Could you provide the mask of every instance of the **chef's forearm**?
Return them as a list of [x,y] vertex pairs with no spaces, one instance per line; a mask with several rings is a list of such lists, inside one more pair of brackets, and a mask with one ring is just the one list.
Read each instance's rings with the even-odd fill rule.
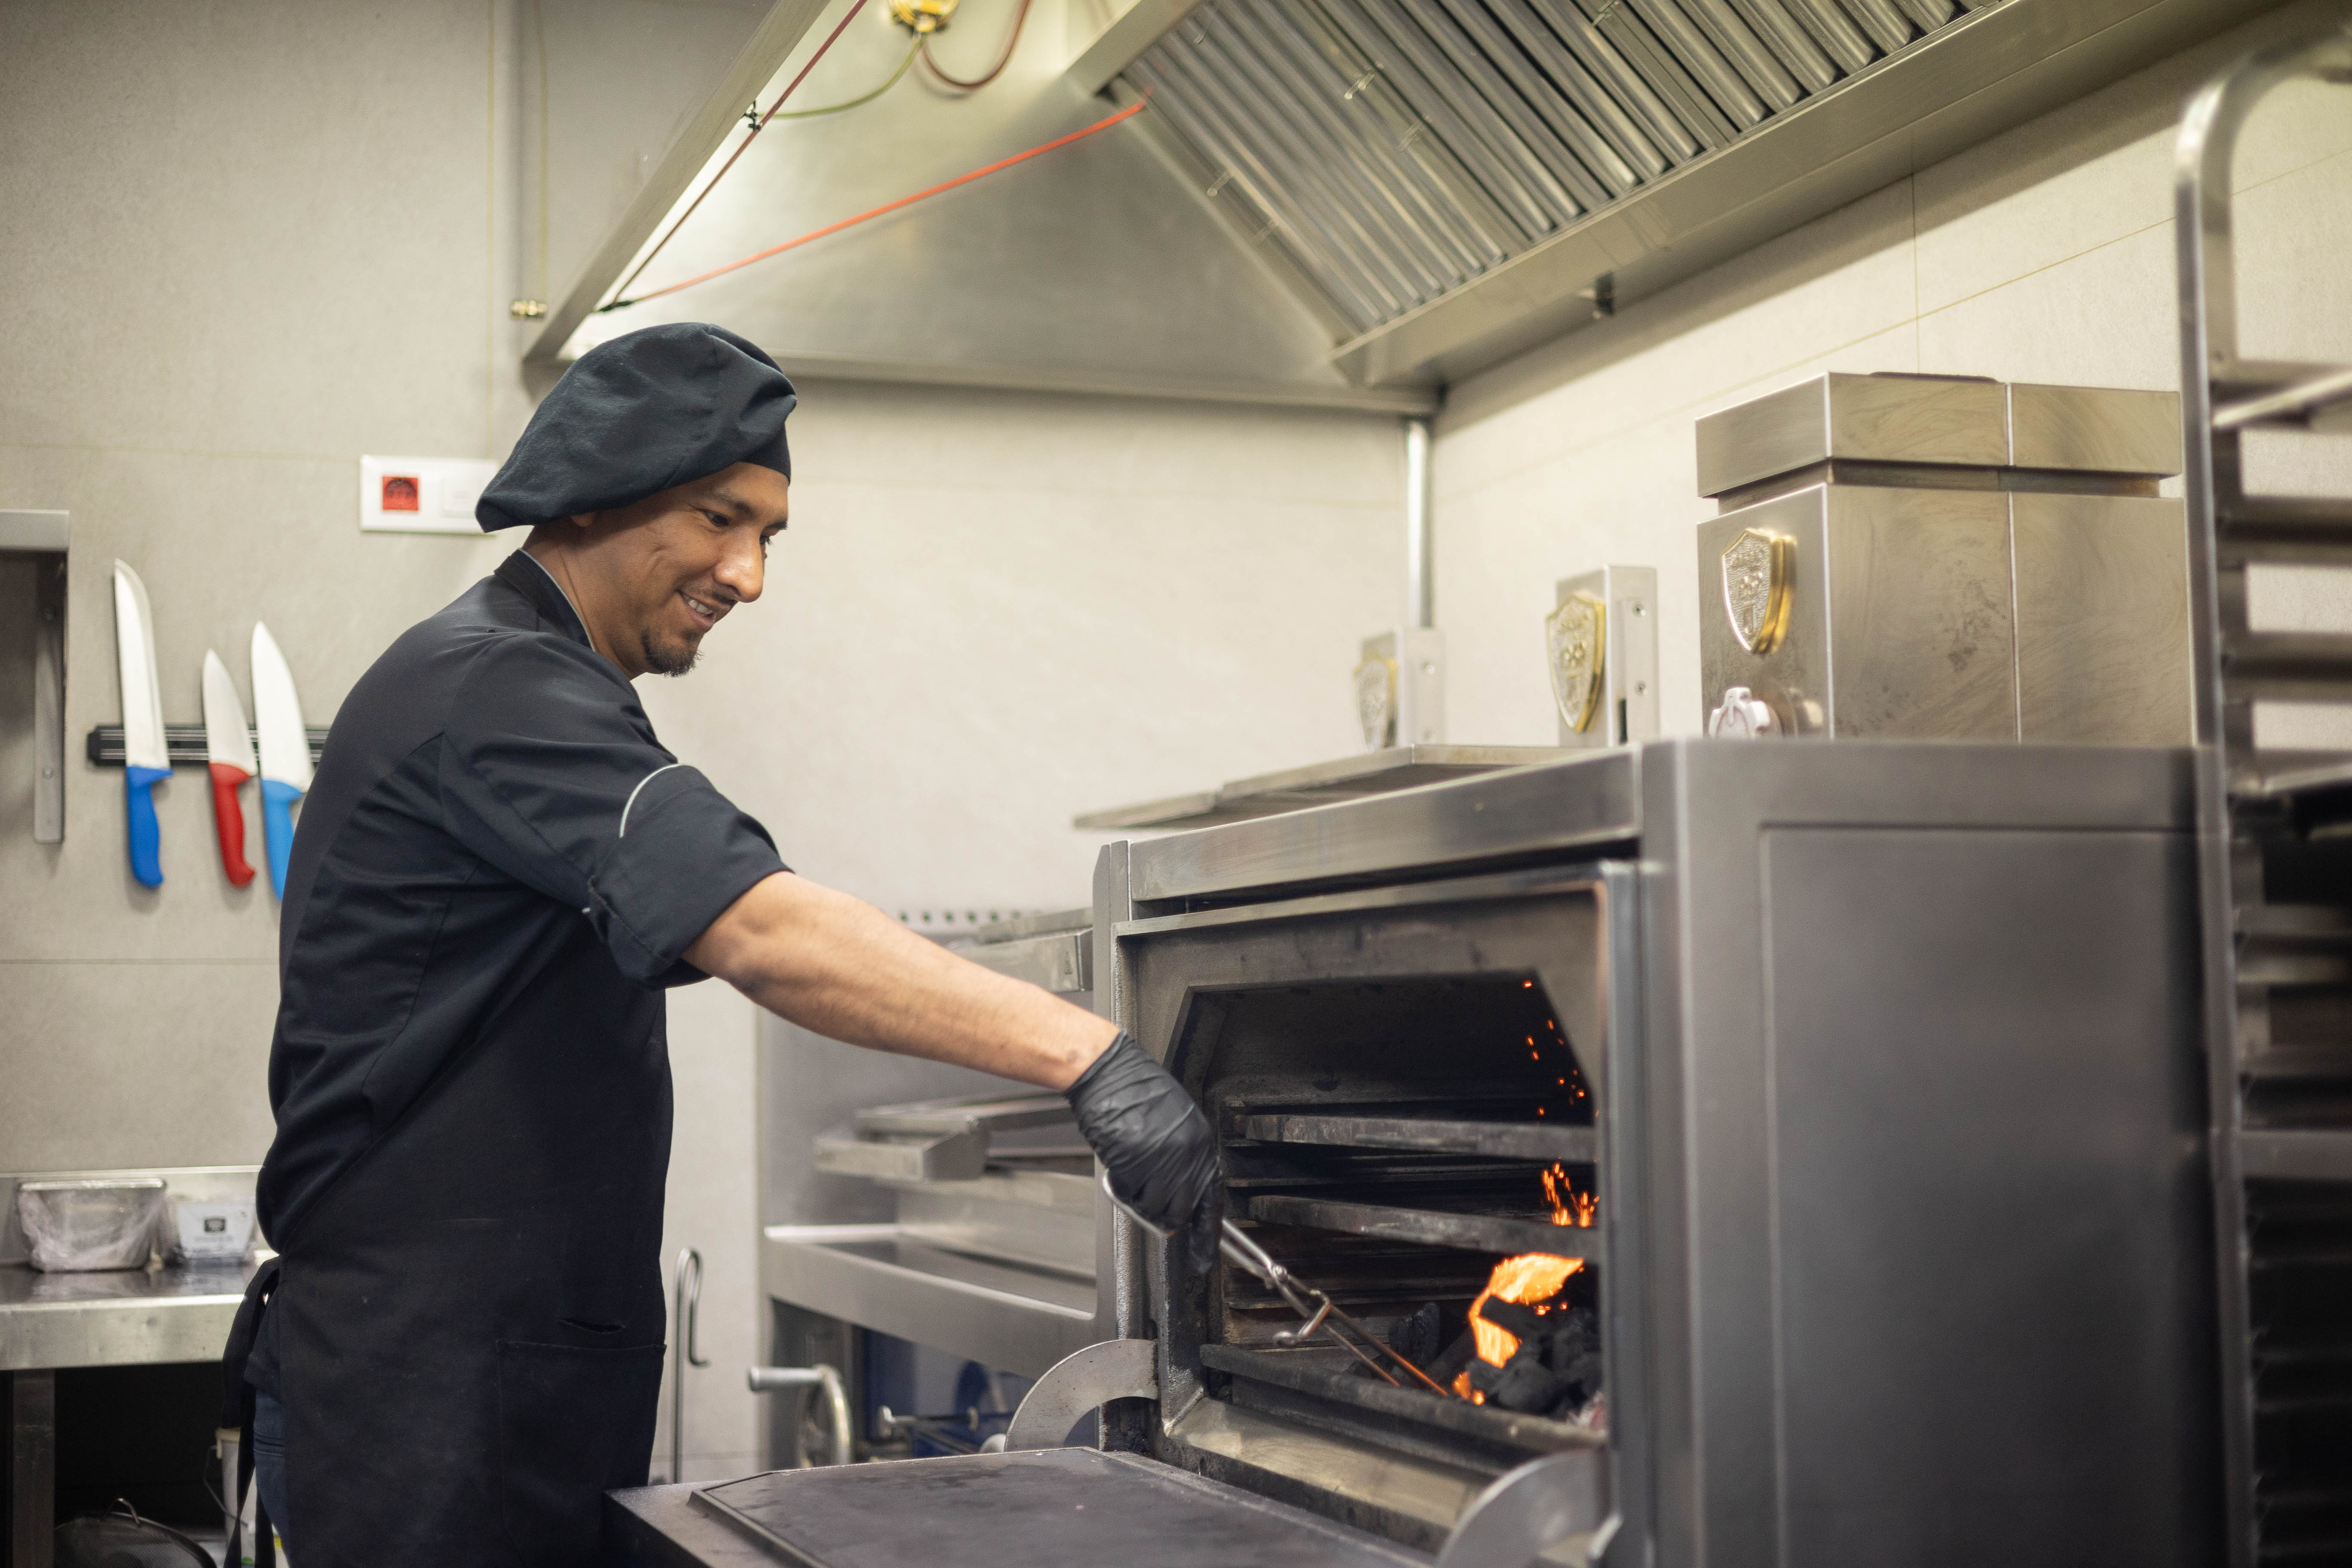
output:
[[973,964],[917,935],[870,905],[790,873],[778,873],[755,885],[718,918],[683,956],[698,969],[732,984],[761,1005],[814,1032],[853,1044],[953,1063],[1059,1090],[1067,1087],[1115,1037],[1116,1026],[1036,987]]

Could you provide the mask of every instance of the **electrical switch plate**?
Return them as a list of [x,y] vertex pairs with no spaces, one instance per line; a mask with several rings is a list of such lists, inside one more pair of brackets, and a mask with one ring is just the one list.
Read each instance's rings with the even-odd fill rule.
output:
[[362,456],[361,462],[360,524],[363,531],[446,533],[479,538],[481,531],[474,515],[477,501],[499,466],[497,462],[475,459]]

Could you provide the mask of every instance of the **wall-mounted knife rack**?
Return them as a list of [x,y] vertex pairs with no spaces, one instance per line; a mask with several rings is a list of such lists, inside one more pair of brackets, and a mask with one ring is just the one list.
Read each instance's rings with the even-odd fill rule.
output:
[[34,810],[33,837],[37,843],[61,843],[64,836],[65,633],[69,513],[62,510],[0,510],[0,552],[29,554],[35,561],[33,689],[34,746],[33,773]]
[[[205,764],[208,756],[205,726],[201,723],[165,725],[168,761],[173,764]],[[93,726],[86,737],[85,756],[91,764],[107,767],[121,767],[124,763],[124,734],[121,724]],[[313,726],[306,730],[311,760],[315,765],[320,759],[329,729]],[[248,732],[258,748],[258,730],[248,725]]]

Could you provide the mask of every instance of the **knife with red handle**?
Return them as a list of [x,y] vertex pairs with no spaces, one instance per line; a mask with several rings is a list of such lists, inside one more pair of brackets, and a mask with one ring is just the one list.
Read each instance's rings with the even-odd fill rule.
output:
[[233,885],[242,888],[252,880],[256,872],[244,858],[245,821],[237,790],[256,775],[257,764],[251,735],[231,676],[217,654],[207,650],[203,673],[203,708],[215,826],[225,873]]

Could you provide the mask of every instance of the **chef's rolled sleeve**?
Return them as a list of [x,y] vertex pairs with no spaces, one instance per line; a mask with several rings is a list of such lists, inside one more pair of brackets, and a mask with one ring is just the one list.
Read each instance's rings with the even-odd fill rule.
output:
[[[671,974],[681,955],[736,899],[756,883],[785,868],[763,826],[731,803],[694,767],[674,763],[648,775],[628,807],[615,843],[590,888],[608,946],[632,978],[671,984],[702,977],[697,972]],[[623,952],[624,942],[636,947],[641,961],[634,964]]]
[[478,654],[452,710],[437,775],[450,828],[477,853],[517,879],[577,909],[591,921],[623,973],[644,985],[677,984],[701,978],[680,956],[719,914],[753,884],[786,868],[764,827],[658,743],[625,679],[593,651],[550,637],[502,637]]

